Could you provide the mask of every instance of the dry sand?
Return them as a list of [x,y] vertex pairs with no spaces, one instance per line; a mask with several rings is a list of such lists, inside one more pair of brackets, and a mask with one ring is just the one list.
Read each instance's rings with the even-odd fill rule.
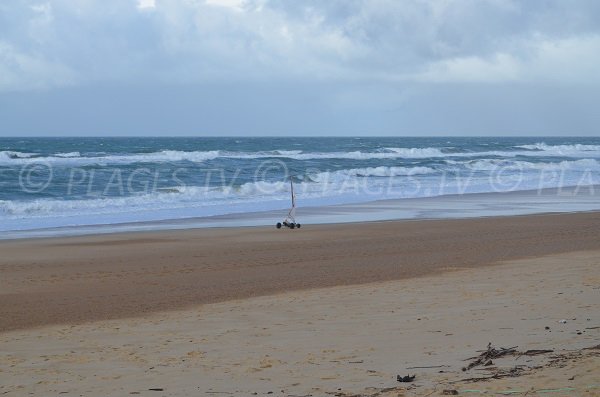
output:
[[[413,279],[302,291],[198,306],[192,309],[152,314],[143,318],[98,321],[79,325],[59,325],[0,333],[0,395],[21,396],[33,395],[120,396],[140,394],[145,396],[252,395],[303,396],[349,395],[386,396],[439,396],[446,390],[456,390],[462,395],[491,395],[511,391],[515,395],[600,396],[600,349],[582,349],[600,344],[600,251],[586,251],[511,262],[487,268],[462,270]],[[514,347],[523,352],[532,349],[550,349],[554,352],[535,356],[511,356],[493,360],[492,366],[461,370],[489,341],[497,347]],[[502,373],[520,365],[521,375],[490,381],[467,382],[463,379]],[[396,374],[416,374],[415,382],[408,384],[395,382]]]
[[[200,230],[4,242],[0,244],[0,303],[2,332],[0,336],[0,396],[126,396],[268,395],[287,396],[438,396],[450,389],[464,395],[509,393],[515,395],[600,396],[600,214],[591,213],[469,220],[383,223],[310,227],[299,231],[256,229]],[[461,370],[491,342],[496,347],[515,347],[519,353],[534,349],[553,350],[539,355],[510,354],[466,371]],[[397,375],[416,374],[414,383],[397,383]],[[493,376],[498,379],[468,381]]]

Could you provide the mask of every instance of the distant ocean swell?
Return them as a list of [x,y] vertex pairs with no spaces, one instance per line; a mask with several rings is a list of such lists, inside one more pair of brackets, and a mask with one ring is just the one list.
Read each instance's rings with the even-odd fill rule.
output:
[[217,215],[231,213],[285,208],[289,201],[289,179],[293,179],[299,204],[307,206],[370,201],[384,199],[413,198],[462,194],[544,189],[570,186],[591,187],[600,184],[600,139],[591,139],[581,143],[560,141],[555,144],[518,140],[436,141],[403,147],[393,140],[382,143],[375,139],[363,141],[321,141],[314,139],[273,141],[263,138],[243,144],[215,140],[207,150],[190,150],[189,146],[210,146],[176,140],[147,143],[143,140],[53,142],[55,150],[43,150],[33,142],[9,141],[8,147],[0,147],[0,219],[13,228],[21,222],[27,227],[56,226],[148,220]]
[[375,152],[352,151],[348,152],[313,152],[305,153],[300,150],[279,150],[260,152],[233,152],[217,150],[207,151],[191,151],[164,150],[158,152],[137,154],[101,155],[96,154],[82,155],[78,152],[56,153],[46,157],[36,153],[24,153],[12,151],[0,151],[0,164],[10,165],[15,164],[26,164],[38,162],[49,162],[67,165],[121,164],[188,161],[193,162],[202,162],[219,158],[240,159],[281,158],[300,160],[329,159],[350,159],[357,160],[410,158],[419,159],[427,158],[476,157],[488,156],[503,157],[529,156],[534,157],[600,157],[600,145],[547,145],[543,142],[531,145],[519,145],[514,148],[523,150],[469,152],[459,151],[455,148],[382,148]]

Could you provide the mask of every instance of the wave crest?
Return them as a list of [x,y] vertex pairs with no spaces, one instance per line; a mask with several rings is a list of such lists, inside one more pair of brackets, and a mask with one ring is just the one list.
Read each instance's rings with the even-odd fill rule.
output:
[[16,151],[0,151],[0,161],[6,161],[31,158],[37,154],[34,153],[27,153]]
[[435,147],[419,148],[388,147],[366,152],[361,151],[339,152],[304,152],[300,150],[280,150],[249,152],[236,152],[216,150],[206,151],[192,151],[164,150],[156,152],[144,153],[97,155],[88,157],[82,156],[80,152],[58,153],[44,157],[34,153],[26,153],[10,151],[0,151],[0,165],[19,165],[37,162],[46,162],[66,166],[75,166],[88,165],[179,162],[186,161],[197,163],[201,163],[219,158],[230,159],[260,159],[277,158],[297,160],[317,160],[338,159],[361,160],[411,159],[468,158],[490,156],[504,158],[508,158],[520,156],[527,157],[553,156],[574,157],[600,157],[600,145],[548,145],[542,142],[531,145],[523,145],[514,147],[523,150],[505,151],[461,152],[447,152]]
[[535,151],[541,151],[559,153],[585,152],[588,151],[600,151],[600,145],[579,144],[565,145],[549,145],[543,142],[533,144],[529,145],[520,145],[515,147]]

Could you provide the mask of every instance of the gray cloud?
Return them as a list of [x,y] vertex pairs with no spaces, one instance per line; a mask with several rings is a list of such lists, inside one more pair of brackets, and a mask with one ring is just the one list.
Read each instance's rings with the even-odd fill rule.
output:
[[156,0],[155,7],[139,8],[135,1],[107,0],[100,2],[77,0],[57,0],[45,2],[18,0],[1,7],[0,64],[3,76],[0,87],[12,90],[98,82],[154,81],[183,83],[228,80],[242,81],[267,79],[404,80],[430,81],[463,80],[492,81],[573,78],[565,74],[565,66],[576,67],[578,79],[596,81],[598,75],[591,66],[597,65],[600,52],[600,33],[597,21],[600,9],[597,1],[528,1],[492,0],[422,1],[418,0],[330,1],[256,1],[214,0],[210,2]]
[[[40,112],[49,108],[46,98],[74,106],[85,103],[89,109],[101,109],[106,118],[130,118],[102,99],[110,95],[128,97],[130,102],[121,106],[143,112],[143,104],[152,107],[160,103],[167,120],[174,117],[219,133],[241,133],[241,126],[250,124],[250,134],[288,129],[294,114],[317,115],[334,133],[377,132],[392,133],[402,123],[422,123],[424,133],[443,133],[441,125],[415,117],[446,105],[462,116],[446,119],[447,129],[460,133],[465,130],[466,111],[456,99],[477,107],[477,98],[498,94],[498,112],[477,124],[484,124],[521,101],[512,96],[524,94],[541,102],[534,113],[543,118],[543,111],[558,112],[584,133],[595,133],[591,126],[573,122],[589,119],[587,102],[600,82],[600,2],[593,0],[427,0],[332,0],[328,1],[240,0],[102,0],[18,0],[0,3],[0,106],[0,115],[18,124],[17,117],[29,111],[15,105],[14,98],[28,97]],[[242,116],[240,123],[228,121],[224,127],[210,117],[197,121],[188,101],[195,101],[219,114],[233,110]],[[570,106],[562,101],[548,102],[547,91],[557,89],[580,106]],[[535,121],[516,121],[508,133],[532,129]],[[271,115],[272,124],[257,118],[266,116],[262,109],[276,109],[287,118]],[[171,100],[154,99],[154,105],[146,103],[148,93],[171,96]],[[128,132],[109,121],[105,129]],[[62,121],[53,130],[76,128]],[[34,123],[25,130],[31,133],[43,127]],[[150,122],[144,131],[159,133]],[[246,98],[259,103],[245,104],[236,98]],[[190,126],[180,126],[187,133],[195,133]],[[356,116],[377,118],[369,123]],[[10,134],[7,122],[0,133]],[[311,104],[296,98],[310,98]]]

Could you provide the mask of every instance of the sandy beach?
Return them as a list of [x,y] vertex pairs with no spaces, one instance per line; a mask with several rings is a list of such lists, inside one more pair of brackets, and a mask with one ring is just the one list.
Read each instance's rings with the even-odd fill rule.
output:
[[0,397],[503,397],[600,397],[600,0],[569,1],[466,0],[330,1],[232,0],[97,0],[63,1],[0,0]]
[[[161,396],[212,395],[352,396],[410,396],[485,393],[600,396],[600,244],[600,213],[582,213],[495,218],[309,226],[292,232],[260,228],[194,230],[9,241],[0,242],[0,330],[0,394],[9,396],[38,395],[120,396],[137,394]],[[416,375],[413,382],[398,383],[395,376]]]

